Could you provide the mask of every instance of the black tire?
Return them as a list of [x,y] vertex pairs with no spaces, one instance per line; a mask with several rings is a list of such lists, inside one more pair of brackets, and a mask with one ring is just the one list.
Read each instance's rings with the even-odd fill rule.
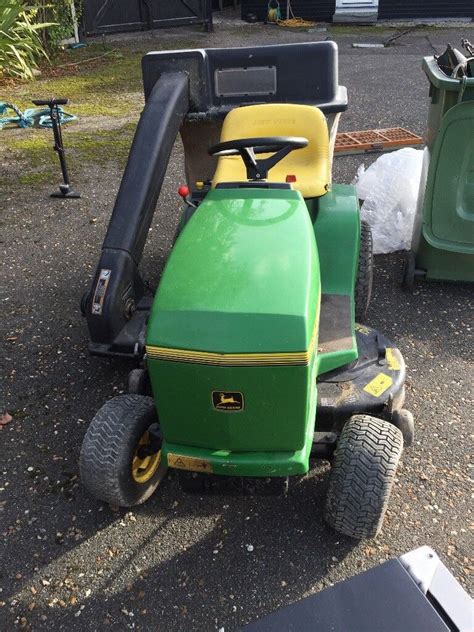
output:
[[335,530],[351,537],[358,539],[375,537],[381,530],[398,464],[403,448],[403,439],[401,431],[390,423],[367,415],[354,415],[344,426],[339,440],[331,470],[325,510],[325,519]]
[[133,394],[131,395],[120,395],[106,402],[97,413],[91,423],[84,438],[80,456],[80,473],[83,484],[97,498],[113,505],[127,507],[140,504],[150,497],[166,474],[167,467],[165,459],[160,460],[151,478],[145,482],[137,482],[132,475],[132,463],[141,438],[153,425],[154,435],[159,434],[156,410],[153,398]]
[[404,260],[403,264],[402,279],[402,287],[406,290],[410,291],[413,290],[415,275],[416,264],[415,255],[413,251],[409,250],[410,251],[406,251]]
[[373,241],[371,229],[367,222],[361,220],[360,237],[360,243],[358,267],[358,272],[355,289],[355,316],[357,322],[363,322],[365,318],[370,302],[372,292],[373,278]]
[[185,208],[183,212],[179,222],[176,228],[173,239],[173,245],[197,209],[197,207],[188,204]]
[[87,292],[84,292],[81,298],[80,306],[81,314],[86,317],[89,304],[89,291],[85,291]]
[[398,428],[399,428],[403,436],[404,447],[409,447],[413,444],[414,440],[415,431],[414,424],[414,419],[412,413],[408,410],[403,408],[398,410],[393,411],[392,416],[392,423]]
[[178,470],[178,478],[181,489],[187,493],[202,494],[212,492],[222,492],[228,494],[241,494],[265,496],[286,496],[288,491],[289,483],[289,477],[273,477],[265,478],[221,476],[215,476]]
[[128,376],[127,385],[127,392],[130,394],[144,395],[148,396],[151,395],[151,386],[148,372],[144,369],[136,368],[131,370]]
[[213,482],[210,476],[193,472],[177,470],[179,484],[183,492],[194,494],[203,494],[212,490]]

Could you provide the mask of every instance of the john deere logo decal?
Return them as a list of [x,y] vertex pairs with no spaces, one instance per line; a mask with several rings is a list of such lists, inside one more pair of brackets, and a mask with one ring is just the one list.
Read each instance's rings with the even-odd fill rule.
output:
[[217,410],[228,412],[237,412],[243,410],[244,406],[244,400],[242,392],[217,391],[212,391],[212,399],[213,407]]

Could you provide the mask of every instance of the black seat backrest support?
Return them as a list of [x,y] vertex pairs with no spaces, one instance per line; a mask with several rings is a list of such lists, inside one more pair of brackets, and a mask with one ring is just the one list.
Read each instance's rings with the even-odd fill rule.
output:
[[238,48],[204,49],[161,52],[151,52],[143,58],[142,65],[145,95],[147,99],[162,73],[185,71],[190,79],[190,107],[187,118],[214,120],[223,118],[228,111],[243,104],[268,103],[297,103],[317,106],[325,113],[343,112],[347,107],[347,91],[338,82],[338,50],[335,42],[311,42],[304,43]]

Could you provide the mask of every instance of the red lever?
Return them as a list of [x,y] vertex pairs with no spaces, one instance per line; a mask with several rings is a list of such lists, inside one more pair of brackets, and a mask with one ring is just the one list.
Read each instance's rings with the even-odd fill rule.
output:
[[188,187],[185,185],[181,185],[178,189],[178,194],[184,199],[186,199],[189,195],[190,192]]

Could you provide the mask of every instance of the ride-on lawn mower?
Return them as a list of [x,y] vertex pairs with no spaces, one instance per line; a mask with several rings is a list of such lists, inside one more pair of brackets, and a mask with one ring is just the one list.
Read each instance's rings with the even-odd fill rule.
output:
[[[143,58],[146,101],[91,289],[83,298],[82,309],[88,320],[92,354],[136,357],[142,365],[129,374],[129,393],[110,399],[96,415],[85,436],[80,459],[82,481],[95,496],[114,505],[131,506],[146,500],[160,484],[168,467],[178,469],[184,489],[209,488],[219,476],[253,490],[262,479],[273,489],[286,490],[288,477],[306,475],[312,456],[332,460],[325,518],[335,529],[355,538],[372,537],[380,531],[402,448],[413,441],[413,417],[403,407],[405,368],[401,353],[385,336],[355,321],[363,319],[369,302],[372,282],[371,231],[360,221],[357,194],[352,186],[331,184],[331,159],[339,114],[348,106],[346,92],[337,82],[337,46],[331,42],[233,49],[217,49],[152,53]],[[194,190],[180,189],[186,201],[177,236],[153,301],[146,294],[137,269],[171,150],[179,131],[183,141],[188,182]]]

